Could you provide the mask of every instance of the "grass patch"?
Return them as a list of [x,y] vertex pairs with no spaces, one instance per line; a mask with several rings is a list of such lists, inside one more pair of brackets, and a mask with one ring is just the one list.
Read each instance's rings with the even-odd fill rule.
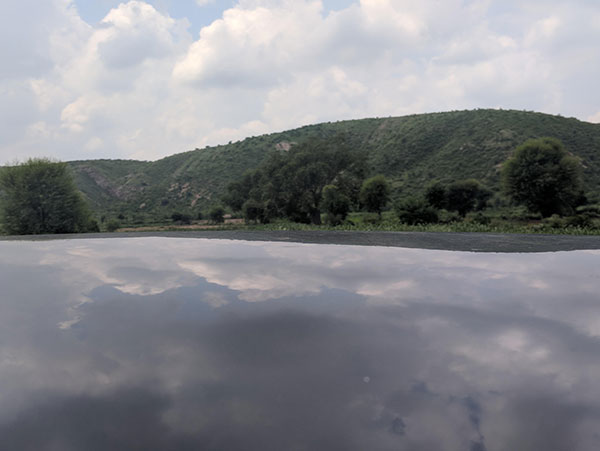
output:
[[529,223],[520,223],[494,220],[489,224],[482,224],[477,222],[461,221],[433,224],[411,225],[404,224],[398,221],[391,212],[384,212],[382,219],[375,222],[370,214],[356,213],[351,214],[348,221],[338,226],[303,224],[280,220],[269,224],[251,224],[237,223],[206,226],[178,226],[171,224],[161,226],[139,227],[130,227],[118,231],[171,231],[242,230],[273,231],[353,231],[406,232],[447,232],[509,234],[541,234],[564,235],[600,235],[600,228],[596,226],[588,227],[573,225],[564,225],[558,228],[554,223],[541,221]]

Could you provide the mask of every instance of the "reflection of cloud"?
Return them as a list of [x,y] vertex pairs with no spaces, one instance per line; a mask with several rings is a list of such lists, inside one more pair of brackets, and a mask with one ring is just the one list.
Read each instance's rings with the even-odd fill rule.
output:
[[518,439],[529,449],[596,449],[600,411],[600,344],[596,335],[600,317],[595,287],[598,253],[576,252],[537,255],[481,254],[410,249],[151,238],[44,242],[0,243],[0,378],[0,440],[15,449],[45,449],[44,436],[68,447],[127,448],[145,428],[153,429],[140,445],[150,449],[449,449],[519,449]]

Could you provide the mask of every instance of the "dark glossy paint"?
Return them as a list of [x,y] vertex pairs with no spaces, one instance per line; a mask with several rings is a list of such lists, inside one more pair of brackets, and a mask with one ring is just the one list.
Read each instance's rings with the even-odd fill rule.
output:
[[34,242],[0,242],[0,448],[8,450],[314,450],[600,450],[600,251],[581,251],[534,254],[493,254],[393,248],[158,238]]

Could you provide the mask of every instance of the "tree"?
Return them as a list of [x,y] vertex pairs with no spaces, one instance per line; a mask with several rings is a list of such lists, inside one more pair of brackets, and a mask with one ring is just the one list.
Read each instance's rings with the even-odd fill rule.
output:
[[252,199],[250,206],[263,205],[265,219],[284,216],[295,222],[320,224],[324,186],[334,184],[343,191],[346,196],[350,197],[357,184],[356,179],[364,174],[365,162],[356,151],[352,151],[343,136],[326,139],[313,139],[296,145],[286,152],[274,152],[263,162],[259,168],[244,175],[242,179],[229,185],[224,200],[233,210],[242,209],[246,201]]
[[229,184],[226,189],[226,193],[223,197],[222,201],[227,205],[235,212],[241,211],[245,202],[249,198],[251,189],[256,185],[256,177],[260,174],[256,171],[249,170],[244,173],[240,179]]
[[446,204],[446,198],[447,196],[446,187],[437,181],[428,186],[426,189],[425,198],[430,205],[436,209],[440,209],[445,208]]
[[106,224],[106,230],[109,232],[114,232],[117,230],[121,227],[120,222],[116,219],[110,219]]
[[370,212],[377,212],[381,218],[382,209],[386,206],[390,196],[390,188],[387,181],[383,175],[378,175],[368,179],[363,182],[360,193],[360,200],[362,205]]
[[334,185],[326,185],[323,189],[323,193],[322,206],[327,215],[327,222],[333,225],[339,224],[345,220],[350,209],[350,200],[339,188]]
[[399,219],[403,223],[411,225],[434,223],[438,222],[438,214],[436,209],[427,202],[421,199],[410,197],[395,204],[394,208]]
[[8,167],[0,168],[0,189],[1,193],[0,208],[4,232],[10,234],[76,233],[97,230],[97,224],[93,219],[89,209],[81,194],[77,189],[66,163],[57,162],[41,159],[30,159],[24,163]]
[[512,157],[505,162],[502,169],[503,188],[506,194],[515,202],[526,206],[529,210],[541,213],[545,218],[554,214],[571,214],[583,198],[581,174],[581,164],[576,158],[569,156],[561,142],[557,139],[545,137],[537,139],[530,139],[517,148]]
[[174,212],[171,216],[171,220],[172,219],[174,223],[181,224],[191,224],[192,219],[190,215],[185,213],[178,212]]
[[211,221],[218,224],[219,223],[223,223],[224,221],[224,208],[220,206],[215,206],[210,210],[209,214],[209,217]]
[[264,207],[262,203],[254,199],[248,199],[243,205],[242,210],[244,218],[246,223],[253,222],[255,223],[259,221],[264,223],[265,217],[265,211]]
[[455,182],[449,185],[446,196],[446,203],[448,210],[457,211],[463,218],[467,212],[484,208],[491,194],[489,190],[481,185],[476,179],[468,179]]

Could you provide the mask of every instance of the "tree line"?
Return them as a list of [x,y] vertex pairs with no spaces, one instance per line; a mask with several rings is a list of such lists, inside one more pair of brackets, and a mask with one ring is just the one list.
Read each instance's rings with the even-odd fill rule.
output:
[[[390,184],[383,175],[366,178],[368,171],[363,154],[356,151],[340,136],[332,140],[310,141],[296,146],[287,152],[274,152],[259,168],[246,172],[241,179],[231,183],[223,200],[235,212],[241,213],[247,222],[267,223],[276,218],[285,218],[295,222],[321,224],[322,212],[326,222],[333,225],[342,223],[350,211],[366,210],[380,215],[392,196]],[[569,155],[560,141],[547,137],[528,140],[516,149],[511,157],[503,164],[501,172],[503,193],[514,204],[526,206],[531,212],[538,213],[543,217],[574,214],[576,207],[586,202],[582,186],[582,166],[577,158]],[[434,182],[425,188],[421,197],[396,197],[393,208],[401,222],[409,224],[438,222],[440,210],[453,211],[463,219],[469,212],[485,210],[494,192],[475,179],[465,179],[445,185],[440,182]]]
[[289,151],[272,153],[260,167],[246,172],[240,179],[229,184],[223,201],[232,211],[241,213],[248,222],[268,223],[277,218],[285,218],[294,222],[318,225],[322,223],[322,212],[326,222],[335,225],[344,221],[349,212],[364,208],[380,215],[390,197],[390,188],[386,179],[380,175],[366,179],[367,167],[363,155],[348,144],[345,137],[339,136],[328,140],[313,140],[294,146]]
[[[228,185],[222,201],[234,212],[239,213],[249,222],[267,223],[279,218],[301,223],[321,224],[324,219],[327,224],[337,225],[346,222],[349,212],[364,210],[380,216],[391,200],[393,189],[384,175],[369,176],[364,154],[354,149],[344,135],[332,139],[312,140],[293,146],[290,150],[273,152],[258,168],[248,171],[239,179]],[[77,189],[67,164],[44,159],[30,159],[24,163],[0,168],[0,223],[5,234],[69,233],[98,231],[99,227],[82,195]],[[552,138],[530,139],[519,146],[502,166],[502,189],[508,199],[543,217],[574,214],[577,207],[587,202],[583,191],[581,162],[567,152],[561,142]],[[419,197],[406,197],[396,194],[393,207],[401,222],[409,224],[438,222],[440,210],[452,211],[462,218],[470,212],[484,210],[494,193],[474,178],[446,184],[434,182],[425,188]],[[208,215],[213,222],[222,222],[225,210],[215,205]],[[172,215],[172,221],[189,222],[190,217]]]

